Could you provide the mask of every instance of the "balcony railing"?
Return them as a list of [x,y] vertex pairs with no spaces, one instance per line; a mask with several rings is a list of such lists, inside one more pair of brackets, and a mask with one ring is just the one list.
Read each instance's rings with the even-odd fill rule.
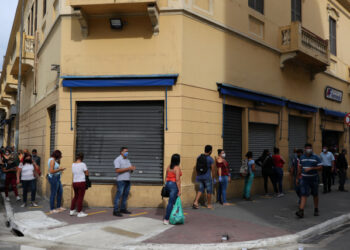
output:
[[329,45],[328,41],[321,38],[310,31],[301,26],[301,22],[294,22],[290,25],[279,28],[279,48],[282,52],[281,61],[281,67],[284,67],[284,64],[288,61],[294,61],[304,65],[308,68],[314,73],[325,71],[330,62]]

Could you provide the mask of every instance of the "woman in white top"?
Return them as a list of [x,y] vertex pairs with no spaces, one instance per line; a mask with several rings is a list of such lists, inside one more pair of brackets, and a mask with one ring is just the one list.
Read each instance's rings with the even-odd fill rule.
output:
[[83,161],[84,155],[83,153],[78,153],[76,157],[76,162],[72,164],[73,181],[74,197],[71,203],[70,215],[72,216],[77,214],[77,217],[84,217],[88,215],[82,211],[83,201],[85,193],[86,187],[86,176],[88,176],[88,170],[86,165]]
[[21,179],[23,191],[23,203],[20,207],[25,207],[27,204],[27,197],[28,189],[31,189],[31,204],[34,208],[35,207],[39,206],[35,203],[36,190],[35,179],[37,175],[38,167],[32,160],[32,156],[30,154],[26,153],[23,159],[23,163],[20,163],[20,164],[17,170],[17,184],[19,184]]

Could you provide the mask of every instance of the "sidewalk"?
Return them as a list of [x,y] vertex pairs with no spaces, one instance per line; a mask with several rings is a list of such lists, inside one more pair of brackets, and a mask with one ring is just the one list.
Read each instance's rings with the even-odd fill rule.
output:
[[[39,208],[28,207],[21,209],[20,204],[12,197],[11,202],[15,219],[21,220],[38,216],[39,210],[49,218],[54,220],[57,226],[47,227],[28,229],[27,233],[32,237],[39,239],[43,239],[66,242],[72,242],[90,246],[94,243],[96,247],[125,246],[129,244],[200,244],[221,243],[223,234],[229,236],[228,242],[242,242],[282,236],[292,235],[329,220],[350,212],[350,193],[334,191],[325,195],[320,192],[320,217],[313,217],[313,208],[312,197],[309,197],[304,219],[297,219],[295,215],[297,208],[297,198],[294,192],[288,192],[285,197],[278,198],[255,196],[253,202],[249,202],[238,199],[232,200],[232,206],[222,206],[216,203],[213,210],[202,207],[196,211],[190,208],[184,208],[186,219],[184,225],[174,226],[166,226],[162,224],[164,209],[148,208],[131,208],[132,214],[121,218],[112,216],[112,208],[89,208],[84,211],[90,215],[84,218],[78,218],[74,216],[69,216],[69,210],[58,214],[48,215],[49,205],[47,200],[38,199]],[[350,185],[346,185],[349,190]],[[104,242],[108,239],[108,244]]]

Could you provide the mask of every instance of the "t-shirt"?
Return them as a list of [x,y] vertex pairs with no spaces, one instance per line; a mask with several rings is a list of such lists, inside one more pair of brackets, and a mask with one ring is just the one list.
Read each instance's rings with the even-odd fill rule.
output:
[[22,162],[19,166],[20,169],[22,169],[21,174],[21,180],[27,181],[28,180],[33,180],[35,179],[34,172],[34,168],[33,164],[31,164],[25,163],[23,166]]
[[285,162],[281,156],[279,155],[274,155],[272,156],[273,162],[275,167],[282,168],[283,168],[283,166]]
[[88,170],[86,164],[82,162],[78,163],[73,163],[72,166],[73,179],[73,183],[81,182],[85,182],[86,180],[85,173],[83,172]]
[[[206,173],[202,175],[197,175],[196,179],[199,180],[210,180],[212,179],[211,174],[211,167],[214,162],[214,161],[212,157],[208,155],[207,157],[206,155],[207,159],[207,167],[208,169]],[[200,157],[199,155],[198,159]]]
[[32,158],[35,163],[40,167],[41,159],[39,156],[35,155],[33,155]]
[[313,154],[309,156],[308,156],[305,154],[300,157],[301,173],[301,175],[304,177],[310,177],[317,176],[318,174],[317,170],[311,170],[307,172],[305,171],[307,168],[321,166],[322,164],[320,159],[317,155]]
[[[227,161],[225,160],[223,160],[220,164],[217,160],[216,165],[218,170],[221,169],[221,175],[224,176],[228,176],[230,175],[229,170],[229,166]],[[219,175],[219,172],[218,173]]]
[[247,164],[248,164],[248,172],[249,174],[253,174],[252,167],[255,163],[255,161],[253,160],[249,160]]
[[332,161],[335,161],[334,155],[330,152],[329,151],[325,153],[323,151],[320,155],[320,157],[322,162],[322,166],[327,167],[331,167],[332,165]]
[[[131,163],[129,159],[128,158],[124,159],[122,155],[119,155],[114,161],[115,170],[116,169],[120,169],[129,168],[131,165]],[[121,173],[117,173],[117,181],[129,181],[130,179],[130,171],[128,171]]]

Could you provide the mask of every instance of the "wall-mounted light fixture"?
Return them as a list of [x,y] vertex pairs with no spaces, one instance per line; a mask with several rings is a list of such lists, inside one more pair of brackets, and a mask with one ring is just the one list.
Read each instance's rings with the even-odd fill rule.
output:
[[112,18],[111,17],[110,22],[111,29],[119,30],[123,29],[123,21],[119,18]]

